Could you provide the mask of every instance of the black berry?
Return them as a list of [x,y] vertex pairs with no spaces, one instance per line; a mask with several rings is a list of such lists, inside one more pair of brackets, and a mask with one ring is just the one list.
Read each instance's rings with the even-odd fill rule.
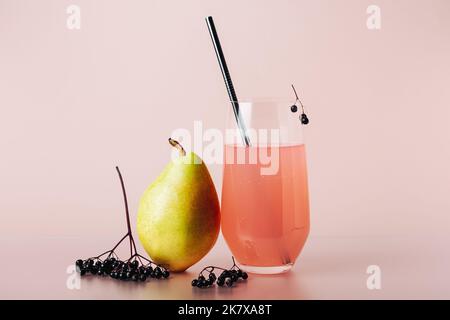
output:
[[305,125],[309,124],[309,120],[307,116],[305,115],[307,114],[302,113],[300,117],[301,122],[304,126]]
[[162,272],[160,268],[158,267],[156,267],[154,271],[155,276],[158,280],[159,279],[162,277]]
[[145,268],[144,274],[148,277],[150,277],[152,275],[153,269],[151,266],[149,266]]
[[139,276],[139,280],[143,282],[146,281],[147,277],[145,274],[140,274]]

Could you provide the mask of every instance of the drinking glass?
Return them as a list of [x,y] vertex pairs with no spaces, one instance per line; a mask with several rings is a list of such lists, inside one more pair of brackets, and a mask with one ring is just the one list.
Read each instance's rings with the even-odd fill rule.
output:
[[[290,108],[292,101],[265,99],[239,103],[238,118],[231,107],[227,118],[225,134],[223,179],[221,210],[221,226],[224,237],[239,266],[249,273],[272,274],[285,272],[291,269],[305,244],[310,229],[309,202],[305,145],[303,140],[302,125],[299,118],[301,112],[293,113]],[[249,141],[248,145],[243,138],[244,130]],[[237,117],[241,125],[237,125]]]

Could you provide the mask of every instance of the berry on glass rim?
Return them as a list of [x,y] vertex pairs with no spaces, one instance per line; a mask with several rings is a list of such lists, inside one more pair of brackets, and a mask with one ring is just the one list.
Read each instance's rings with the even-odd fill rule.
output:
[[293,84],[291,86],[294,92],[296,99],[295,103],[290,107],[291,111],[295,114],[298,110],[297,103],[299,103],[301,108],[302,112],[299,118],[302,124],[305,125],[309,124],[309,120],[305,112],[304,106],[298,95],[296,90]]

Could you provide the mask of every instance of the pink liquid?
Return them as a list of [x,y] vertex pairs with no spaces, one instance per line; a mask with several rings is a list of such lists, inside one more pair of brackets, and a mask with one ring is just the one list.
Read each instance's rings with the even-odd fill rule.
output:
[[[281,146],[270,150],[279,153],[279,162],[278,171],[272,175],[261,175],[260,169],[268,166],[263,164],[258,160],[256,164],[247,164],[225,163],[222,194],[222,231],[225,239],[231,251],[241,265],[264,267],[281,266],[294,263],[301,251],[309,233],[309,205],[305,148],[303,144],[294,146]],[[225,158],[231,153],[242,152],[246,153],[247,157],[249,152],[267,154],[267,147],[253,147],[247,148],[230,145],[226,145],[225,150]]]

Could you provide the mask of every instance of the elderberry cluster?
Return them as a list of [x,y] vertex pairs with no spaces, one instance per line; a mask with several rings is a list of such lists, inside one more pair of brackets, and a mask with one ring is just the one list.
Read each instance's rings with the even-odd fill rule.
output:
[[107,259],[103,260],[98,257],[91,258],[84,260],[80,259],[76,261],[76,266],[81,275],[89,274],[101,276],[109,276],[114,279],[122,280],[137,281],[143,282],[150,278],[154,278],[159,279],[164,278],[168,278],[170,274],[168,270],[151,262],[145,258],[138,255],[133,259],[135,260],[122,261],[110,256]]
[[[191,284],[193,287],[204,288],[212,286],[215,282],[218,286],[222,287],[226,285],[228,287],[232,287],[234,283],[241,279],[245,280],[248,278],[248,274],[240,269],[235,263],[234,258],[233,259],[233,266],[229,269],[225,269],[220,267],[212,266],[205,267],[199,274],[198,278],[192,280]],[[222,271],[218,278],[214,272],[215,268]],[[207,279],[203,273],[208,273]]]
[[[141,255],[137,251],[135,242],[132,234],[127,199],[125,189],[122,177],[118,167],[116,167],[120,180],[124,199],[126,216],[127,227],[128,231],[113,248],[95,257],[92,257],[85,260],[79,259],[75,263],[77,271],[83,276],[88,274],[100,276],[109,276],[114,279],[122,280],[139,281],[143,282],[150,278],[163,279],[168,278],[170,274],[168,270],[162,266],[158,265],[152,261]],[[128,259],[121,261],[115,251],[118,247],[125,239],[129,239],[130,255]]]

